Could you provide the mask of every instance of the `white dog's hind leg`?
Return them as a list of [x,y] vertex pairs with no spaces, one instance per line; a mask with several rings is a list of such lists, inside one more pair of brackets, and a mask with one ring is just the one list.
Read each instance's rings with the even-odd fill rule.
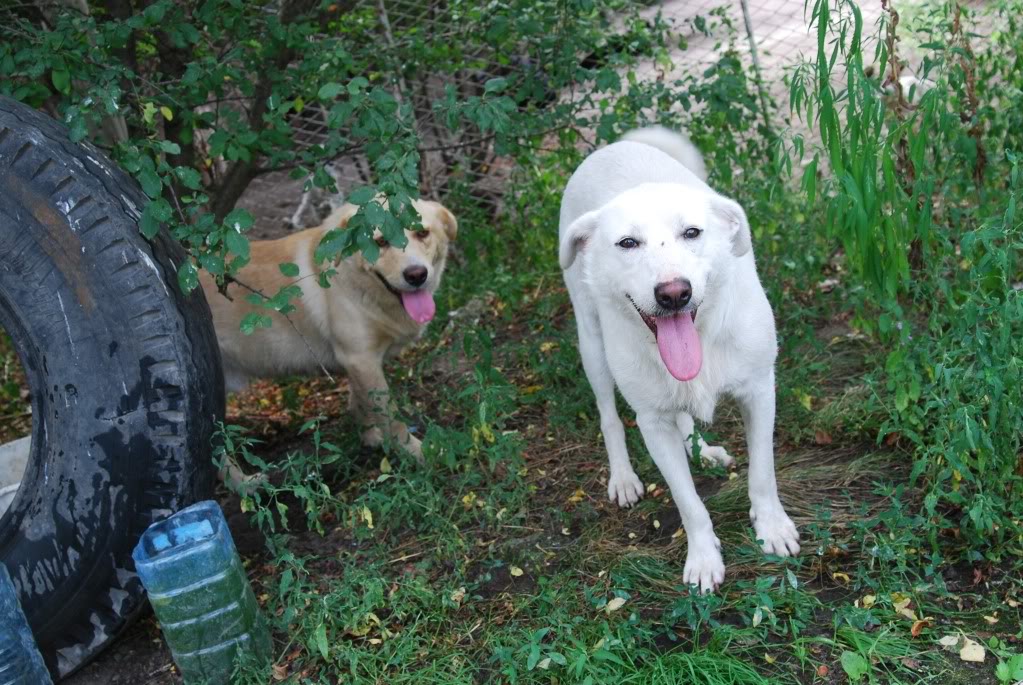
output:
[[698,585],[702,592],[711,592],[723,581],[725,569],[720,550],[720,543],[714,532],[709,515],[695,488],[686,456],[677,447],[682,435],[672,417],[649,414],[639,414],[637,420],[649,452],[667,483],[680,513],[683,526],[686,532],[688,548],[683,577],[684,583]]
[[[698,436],[699,451],[701,460],[707,464],[721,466],[725,468],[731,468],[736,462],[723,446],[710,446],[703,440],[702,436]],[[692,437],[695,431],[695,425],[692,416],[684,412],[680,412],[677,423],[682,434],[687,456],[692,459],[693,453]]]
[[631,507],[643,496],[643,484],[633,470],[626,446],[624,427],[618,414],[615,399],[614,381],[606,359],[599,325],[576,307],[577,314],[579,345],[585,373],[595,396],[601,423],[601,429],[609,460],[608,496],[612,502],[616,502],[622,507]]
[[773,445],[773,435],[775,411],[774,374],[773,370],[747,390],[746,394],[737,397],[741,405],[746,430],[749,458],[748,490],[751,503],[750,517],[758,540],[762,542],[762,548],[767,553],[784,557],[797,555],[800,550],[798,531],[781,504],[778,493],[774,466]]

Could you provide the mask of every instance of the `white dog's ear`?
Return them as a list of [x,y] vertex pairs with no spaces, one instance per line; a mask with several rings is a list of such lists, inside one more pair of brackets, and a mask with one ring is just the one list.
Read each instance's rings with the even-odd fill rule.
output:
[[729,227],[732,246],[731,251],[736,257],[744,255],[752,249],[750,226],[744,210],[737,202],[723,196],[717,195],[711,202],[712,213]]
[[559,252],[560,267],[566,271],[574,262],[579,252],[591,238],[596,228],[599,210],[594,210],[583,215],[574,221],[568,228],[561,241]]

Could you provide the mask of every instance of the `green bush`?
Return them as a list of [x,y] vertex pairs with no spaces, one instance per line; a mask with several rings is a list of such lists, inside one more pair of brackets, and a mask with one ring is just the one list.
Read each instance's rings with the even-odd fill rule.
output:
[[[1003,2],[996,10],[1011,23],[991,41],[971,47],[970,16],[956,2],[940,3],[920,18],[919,41],[924,54],[921,78],[931,79],[934,87],[892,96],[881,87],[902,72],[897,14],[889,9],[877,29],[873,59],[863,53],[865,27],[855,3],[817,0],[813,14],[818,33],[817,58],[798,69],[792,85],[792,101],[808,120],[819,123],[823,144],[801,181],[811,201],[820,198],[827,210],[829,231],[838,239],[863,295],[858,308],[861,323],[881,342],[883,367],[870,375],[879,414],[886,417],[879,434],[905,438],[913,453],[913,480],[925,489],[924,507],[934,528],[959,528],[973,555],[1001,556],[1007,542],[1020,542],[1023,490],[1020,463],[1023,410],[1020,393],[1020,365],[1023,361],[1023,297],[1019,288],[1023,247],[1016,207],[1019,200],[1019,107],[1006,106],[1020,98],[1018,2]],[[846,70],[841,87],[836,87],[832,76]],[[817,166],[830,168],[818,185]],[[880,78],[869,69],[876,58]]]

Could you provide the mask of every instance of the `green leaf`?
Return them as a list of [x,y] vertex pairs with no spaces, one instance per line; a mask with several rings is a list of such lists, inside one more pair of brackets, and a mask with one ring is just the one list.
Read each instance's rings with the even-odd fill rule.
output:
[[332,82],[324,85],[319,89],[318,94],[319,99],[324,100],[331,100],[337,97],[344,89],[342,85],[337,83]]
[[157,110],[156,106],[151,102],[146,102],[143,106],[142,116],[144,121],[147,125],[153,125],[155,116]]
[[185,167],[181,166],[174,169],[174,173],[184,186],[192,190],[199,190],[201,187],[201,177],[198,171],[190,167]]
[[151,198],[156,198],[160,197],[162,190],[162,181],[155,171],[143,168],[138,172],[138,180],[144,192]]
[[1014,655],[1007,661],[1000,661],[996,668],[996,678],[1002,683],[1014,683],[1023,680],[1023,655]]
[[863,677],[868,675],[872,669],[869,661],[859,654],[854,652],[845,651],[841,655],[840,661],[843,669],[852,682],[859,682]]
[[355,205],[365,205],[371,201],[377,194],[377,189],[370,186],[362,186],[349,193],[348,201]]
[[179,286],[184,293],[188,294],[198,286],[198,272],[191,260],[187,260],[178,268],[178,280]]
[[484,92],[488,94],[495,93],[499,93],[506,89],[507,85],[507,79],[503,77],[491,78],[485,83]]
[[363,77],[355,77],[347,84],[347,90],[350,95],[356,95],[364,88],[369,85],[369,81]]
[[298,276],[300,272],[299,268],[296,264],[292,263],[282,263],[278,265],[281,272],[285,277],[294,278]]
[[181,150],[179,145],[171,141],[165,140],[159,140],[158,145],[162,151],[166,153],[175,155],[180,154]]
[[172,215],[172,211],[170,206],[163,198],[158,198],[147,205],[143,211],[142,216],[139,221],[139,228],[141,233],[149,240],[153,239],[159,231],[161,223],[168,221]]
[[244,317],[240,323],[240,330],[245,335],[250,335],[258,328],[270,328],[272,325],[272,320],[269,316],[256,312],[250,312]]
[[539,645],[533,644],[531,647],[529,655],[527,659],[527,670],[531,671],[535,669],[540,659],[541,654]]
[[239,232],[244,231],[251,227],[255,221],[252,216],[247,210],[240,208],[235,208],[225,217],[224,222],[229,231]]
[[326,625],[322,623],[316,628],[314,637],[315,637],[317,647],[324,660],[328,659],[329,653],[329,648],[327,638]]
[[224,273],[224,261],[221,255],[209,253],[203,253],[198,256],[200,266],[213,275],[220,275]]
[[250,244],[248,238],[241,233],[231,230],[227,230],[225,234],[225,242],[228,249],[232,254],[244,259],[248,259],[250,254]]
[[61,69],[52,71],[51,76],[52,82],[56,90],[61,93],[66,95],[70,93],[70,84],[71,80],[70,73],[65,70]]

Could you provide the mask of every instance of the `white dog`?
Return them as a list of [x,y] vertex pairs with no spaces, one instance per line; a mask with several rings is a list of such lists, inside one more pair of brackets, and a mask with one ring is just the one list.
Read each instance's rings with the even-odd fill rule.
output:
[[[638,502],[644,490],[629,461],[622,422],[615,407],[615,384],[633,408],[647,448],[669,486],[680,512],[689,543],[683,578],[707,593],[723,582],[724,564],[708,512],[696,492],[688,463],[695,418],[709,422],[721,394],[733,395],[742,407],[749,454],[749,490],[752,524],[765,552],[785,557],[799,553],[798,532],[779,500],[774,469],[773,434],[775,415],[774,365],[777,349],[773,314],[757,275],[747,218],[739,204],[716,193],[682,163],[700,155],[686,138],[662,128],[631,136],[645,142],[617,142],[589,155],[569,180],[562,200],[560,220],[560,262],[576,316],[584,370],[595,394],[610,465],[608,496],[624,508]],[[727,466],[733,461],[724,449],[699,442],[701,456]]]

